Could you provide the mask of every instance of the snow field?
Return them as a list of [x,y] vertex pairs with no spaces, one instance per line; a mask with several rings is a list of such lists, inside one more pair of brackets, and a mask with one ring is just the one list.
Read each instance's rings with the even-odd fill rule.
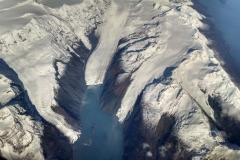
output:
[[[71,50],[71,46],[81,40],[90,49],[91,47],[86,36],[88,31],[100,21],[102,16],[108,5],[108,1],[98,1],[98,4],[94,1],[84,1],[83,3],[70,6],[65,5],[59,8],[54,8],[54,9],[44,6],[33,1],[24,1],[24,3],[17,3],[10,5],[14,10],[18,11],[22,10],[18,7],[21,6],[25,9],[23,15],[33,14],[37,13],[31,13],[37,9],[30,10],[29,6],[34,6],[41,10],[41,15],[31,17],[21,26],[16,27],[16,25],[12,22],[11,22],[14,28],[9,27],[8,30],[2,30],[0,38],[0,49],[1,53],[0,56],[18,75],[28,93],[30,99],[40,115],[47,121],[56,126],[64,135],[68,137],[71,143],[75,142],[81,134],[80,127],[75,128],[66,122],[65,117],[56,113],[52,109],[52,107],[57,104],[54,97],[54,90],[56,90],[60,87],[55,78],[55,70],[53,66],[54,59],[59,59],[64,62],[67,63],[72,56],[69,54],[68,49]],[[62,74],[64,71],[64,63],[59,68]],[[2,100],[4,104],[9,98],[5,96],[6,100]]]

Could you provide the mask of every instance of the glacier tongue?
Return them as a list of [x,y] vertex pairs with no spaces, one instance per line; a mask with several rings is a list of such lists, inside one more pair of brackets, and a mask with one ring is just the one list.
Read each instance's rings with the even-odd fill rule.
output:
[[115,52],[121,35],[122,29],[125,25],[128,14],[126,6],[120,6],[124,8],[123,9],[119,6],[113,2],[112,3],[110,10],[105,14],[104,19],[103,18],[104,23],[100,25],[97,31],[97,35],[98,33],[100,37],[99,43],[97,47],[90,56],[87,62],[85,73],[85,78],[87,85],[93,85],[102,84],[103,82],[109,65]]

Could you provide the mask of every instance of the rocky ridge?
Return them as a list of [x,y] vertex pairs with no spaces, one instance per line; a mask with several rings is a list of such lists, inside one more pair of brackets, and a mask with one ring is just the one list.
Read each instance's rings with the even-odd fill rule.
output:
[[[221,63],[215,58],[219,53],[208,48],[213,42],[201,33],[209,28],[203,22],[206,17],[194,10],[191,2],[181,2],[177,3],[156,1],[152,3],[146,1],[142,1],[133,6],[128,20],[118,45],[116,53],[105,80],[105,87],[101,99],[102,99],[101,108],[113,114],[116,114],[122,124],[124,133],[124,159],[130,159],[133,157],[136,159],[199,159],[203,158],[210,159],[218,155],[222,158],[232,158],[239,154],[238,131],[235,126],[239,123],[238,113],[239,111],[239,98],[240,94],[239,90],[231,80],[230,76],[223,70]],[[225,149],[226,154],[218,152]],[[130,30],[130,26],[135,29]]]
[[[81,129],[79,111],[86,88],[84,77],[84,72],[85,64],[90,53],[95,47],[97,39],[93,36],[96,28],[102,21],[102,16],[111,3],[108,1],[93,1],[88,1],[72,6],[65,5],[59,8],[54,9],[32,1],[16,4],[15,9],[17,11],[19,7],[37,6],[44,14],[40,16],[34,16],[26,25],[21,28],[7,31],[0,36],[0,57],[2,60],[1,65],[7,65],[7,71],[5,66],[1,67],[1,82],[0,87],[5,89],[1,91],[2,96],[0,113],[2,121],[1,134],[1,156],[8,159],[72,159],[73,151],[71,144],[77,140],[81,133]],[[25,13],[26,16],[33,15]]]
[[[24,27],[9,31],[0,36],[0,55],[1,61],[0,78],[1,98],[0,113],[1,117],[0,156],[10,159],[71,159],[73,151],[70,144],[75,142],[81,134],[80,116],[79,112],[86,86],[84,74],[87,60],[95,48],[99,49],[109,48],[109,54],[102,55],[102,59],[108,59],[108,63],[98,71],[106,74],[100,107],[111,114],[116,115],[122,124],[124,135],[124,152],[123,159],[186,159],[202,159],[227,158],[231,159],[239,156],[238,127],[239,121],[240,91],[232,81],[230,76],[224,70],[220,62],[215,58],[217,54],[211,47],[212,41],[202,34],[208,27],[204,22],[205,16],[197,12],[190,1],[145,0],[139,1],[130,0],[124,1],[90,0],[71,6],[64,5],[55,9],[30,1],[19,4],[13,7],[28,5],[36,6],[43,11],[43,15],[33,17]],[[101,23],[105,27],[110,28],[114,25],[111,35],[118,31],[112,42],[106,40],[108,33],[103,32],[104,28],[99,27]],[[117,14],[123,10],[119,22],[113,24]],[[109,17],[105,14],[110,7],[114,8]],[[101,45],[97,46],[98,40],[95,36],[100,36]],[[116,5],[125,6],[119,9]],[[22,17],[28,17],[27,13]],[[89,73],[88,79],[92,79]]]

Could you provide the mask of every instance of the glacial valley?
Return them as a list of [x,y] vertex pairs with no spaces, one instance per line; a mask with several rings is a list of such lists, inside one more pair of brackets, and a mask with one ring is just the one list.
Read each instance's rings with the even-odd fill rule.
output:
[[[238,159],[240,155],[240,111],[239,68],[223,56],[228,50],[220,36],[216,39],[217,35],[212,24],[199,3],[189,0],[73,0],[66,2],[62,1],[32,0],[0,0],[0,157],[10,160],[24,159],[28,160],[57,159],[61,160],[80,159],[75,156],[79,146],[91,147],[91,144],[100,142],[105,135],[83,143],[81,139],[86,133],[98,135],[98,127],[102,127],[115,141],[124,141],[116,145],[117,159],[132,160],[150,159],[167,160],[191,159],[195,160],[208,159]],[[88,119],[96,120],[102,111],[107,120],[98,121],[101,125],[90,124],[91,131],[84,132],[86,123],[90,123]],[[92,112],[81,107],[87,107],[86,103],[90,105],[95,105],[94,114],[89,114],[90,117],[82,115],[81,111],[85,114]],[[111,116],[114,121],[110,123]]]

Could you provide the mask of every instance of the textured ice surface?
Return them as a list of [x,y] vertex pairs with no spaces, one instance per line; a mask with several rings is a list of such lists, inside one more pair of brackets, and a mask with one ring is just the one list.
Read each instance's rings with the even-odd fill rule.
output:
[[[7,25],[3,25],[0,40],[0,57],[16,72],[23,83],[25,88],[28,92],[30,100],[35,106],[40,115],[46,120],[54,125],[69,138],[70,142],[76,141],[80,134],[80,126],[72,126],[66,122],[65,117],[53,111],[51,107],[57,105],[54,92],[60,87],[55,78],[55,70],[53,64],[56,58],[66,63],[69,61],[72,56],[69,51],[74,43],[78,43],[80,40],[85,43],[90,49],[91,47],[86,36],[88,31],[96,25],[100,20],[102,15],[106,9],[107,2],[103,1],[96,2],[90,1],[86,1],[83,3],[70,6],[65,5],[60,8],[52,9],[32,1],[24,1],[21,3],[14,2],[8,6],[17,12],[11,12],[8,8],[1,11],[6,15],[0,14],[3,16],[8,16],[14,18],[18,18],[15,16],[30,15],[30,17],[23,19],[24,23],[20,26],[16,26],[17,22],[10,22],[13,27]],[[59,69],[60,72],[63,73],[64,66],[62,64]],[[40,14],[36,15],[39,9]],[[5,99],[4,101],[7,101],[7,95]],[[7,7],[6,1],[4,3]],[[79,101],[77,99],[72,101]],[[11,13],[14,15],[9,15]]]
[[195,157],[202,157],[220,143],[225,142],[224,137],[220,131],[211,127],[209,119],[216,123],[214,110],[208,102],[210,96],[218,99],[221,103],[221,109],[228,115],[238,119],[239,108],[240,104],[239,100],[240,96],[239,90],[230,79],[228,74],[224,71],[215,57],[213,52],[208,46],[211,42],[203,35],[199,32],[199,28],[203,29],[207,27],[201,21],[204,17],[191,8],[191,2],[173,4],[173,3],[157,1],[150,3],[150,1],[143,1],[138,3],[136,2],[129,11],[127,22],[122,32],[122,38],[117,49],[117,56],[121,72],[116,79],[115,84],[121,84],[125,78],[130,76],[130,83],[124,95],[119,110],[116,112],[120,122],[124,123],[131,115],[136,103],[137,99],[140,101],[141,111],[143,120],[148,133],[150,134],[155,132],[161,118],[164,114],[171,115],[177,118],[172,133],[180,139],[186,146],[188,151],[194,150],[200,154]]
[[13,29],[18,29],[24,26],[28,23],[29,23],[32,18],[35,18],[44,14],[45,14],[45,12],[42,6],[35,4],[37,3],[31,3],[34,1],[28,0],[4,0],[0,1],[0,23],[1,21],[0,30],[0,34],[6,33],[7,32]]
[[[127,5],[125,7],[124,4],[118,6],[118,5],[113,2],[111,7],[107,13],[105,15],[103,20],[104,22],[103,24],[99,26],[98,31],[97,31],[100,37],[99,43],[97,47],[91,55],[87,63],[85,73],[85,78],[87,85],[95,85],[102,84],[104,80],[106,72],[114,54],[116,51],[117,46],[121,35],[122,29],[125,25],[128,14],[128,10]],[[124,0],[119,0],[122,1]]]
[[[30,0],[24,1],[10,0],[12,1],[1,0],[0,5],[0,56],[17,74],[28,94],[30,100],[42,118],[52,124],[67,137],[71,143],[75,142],[81,134],[80,126],[74,126],[68,123],[64,116],[53,111],[54,106],[58,103],[55,99],[55,91],[61,87],[57,82],[55,75],[56,71],[52,63],[57,59],[64,63],[56,63],[60,77],[64,74],[66,65],[72,57],[80,55],[75,54],[73,48],[80,40],[90,50],[92,46],[87,36],[94,28],[99,39],[99,43],[87,62],[85,73],[85,80],[88,85],[102,84],[113,56],[117,53],[119,58],[121,74],[116,77],[116,84],[125,81],[126,77],[130,77],[130,82],[116,115],[123,124],[132,112],[137,99],[141,94],[143,98],[139,100],[141,105],[141,112],[146,128],[146,133],[156,130],[159,121],[164,114],[174,115],[177,119],[172,131],[189,151],[193,150],[200,154],[195,156],[199,158],[211,151],[213,155],[219,152],[227,150],[227,155],[233,153],[237,155],[238,150],[232,150],[220,144],[225,141],[223,134],[215,128],[211,128],[208,118],[215,122],[214,112],[207,100],[209,96],[216,98],[221,102],[221,108],[224,113],[233,117],[239,119],[240,94],[239,90],[231,81],[228,75],[222,68],[214,56],[214,52],[208,48],[209,41],[199,31],[199,27],[205,27],[200,20],[204,17],[191,8],[191,2],[174,3],[164,0],[124,1],[86,0],[79,4],[75,4],[75,1],[67,1],[70,5],[56,6],[56,1],[48,1],[51,8]],[[0,83],[1,107],[0,113],[2,114],[0,124],[1,136],[10,138],[1,139],[1,151],[3,156],[9,159],[20,157],[25,159],[30,148],[32,153],[37,153],[29,159],[43,159],[40,146],[40,140],[38,136],[41,130],[41,124],[37,123],[28,116],[19,114],[25,110],[17,105],[5,105],[15,96],[10,85],[10,79],[1,75]],[[21,144],[21,154],[11,148],[12,144]],[[39,126],[40,131],[34,130],[34,126]],[[147,155],[153,156],[150,150]],[[21,143],[14,142],[22,139]],[[76,97],[73,101],[80,101]],[[41,2],[46,5],[46,0]],[[31,140],[31,145],[28,145]]]

